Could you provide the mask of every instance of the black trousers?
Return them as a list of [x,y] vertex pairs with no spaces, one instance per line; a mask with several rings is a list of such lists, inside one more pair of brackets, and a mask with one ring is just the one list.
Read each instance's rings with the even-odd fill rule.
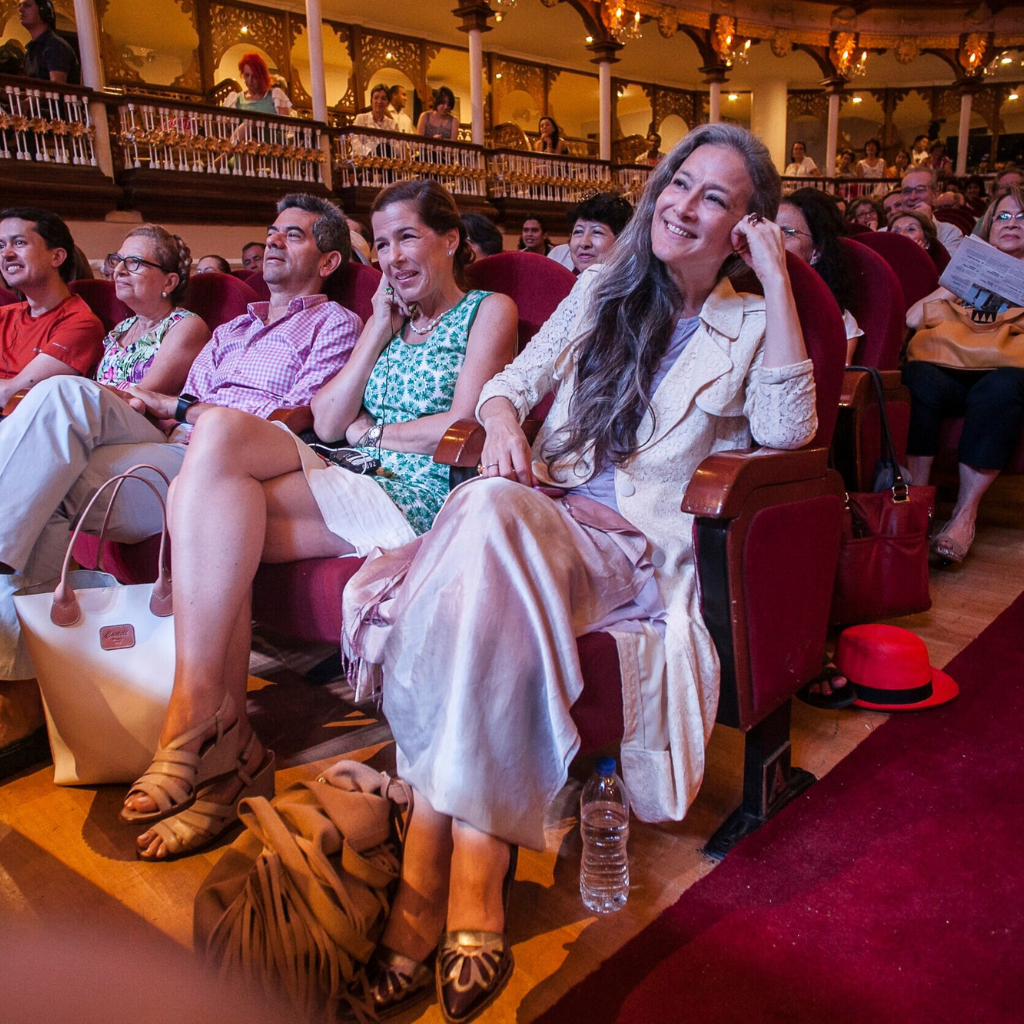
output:
[[964,416],[964,424],[959,446],[959,462],[977,469],[1003,470],[1018,447],[1024,427],[1024,369],[965,370],[951,369],[923,361],[910,361],[904,368],[903,381],[911,393],[911,411],[907,453],[916,456],[933,456],[937,454],[941,421],[946,418]]

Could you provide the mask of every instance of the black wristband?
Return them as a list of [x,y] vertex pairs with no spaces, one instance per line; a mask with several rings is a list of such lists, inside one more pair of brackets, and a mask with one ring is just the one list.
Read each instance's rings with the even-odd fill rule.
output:
[[197,397],[193,395],[182,393],[178,399],[174,415],[174,419],[181,423],[185,423],[188,409],[199,401]]

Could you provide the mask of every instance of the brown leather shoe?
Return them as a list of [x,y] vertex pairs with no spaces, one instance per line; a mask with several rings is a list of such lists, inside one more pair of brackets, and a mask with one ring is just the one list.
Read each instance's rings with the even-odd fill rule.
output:
[[474,1018],[495,1000],[508,982],[514,968],[514,958],[504,933],[465,930],[447,933],[442,938],[438,953],[436,979],[437,995],[444,1018],[451,1024],[464,1024]]
[[[515,962],[505,933],[463,930],[444,934],[439,945],[436,969],[436,991],[442,1013],[448,1024],[464,1024],[473,1019],[496,1000],[512,975]],[[511,846],[509,864],[503,883],[503,898],[506,931],[510,898],[517,867],[518,846]]]

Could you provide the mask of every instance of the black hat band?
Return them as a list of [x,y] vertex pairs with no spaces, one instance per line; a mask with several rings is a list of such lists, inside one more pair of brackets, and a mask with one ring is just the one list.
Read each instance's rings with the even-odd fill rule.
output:
[[925,684],[918,687],[898,690],[882,689],[853,683],[858,699],[870,703],[884,705],[899,705],[916,704],[931,698],[934,692],[931,679]]

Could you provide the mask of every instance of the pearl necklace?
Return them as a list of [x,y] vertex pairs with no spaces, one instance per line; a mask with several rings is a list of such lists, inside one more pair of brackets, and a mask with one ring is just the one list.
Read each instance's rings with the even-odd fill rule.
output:
[[445,310],[426,325],[426,327],[420,328],[416,327],[410,318],[408,324],[409,328],[417,335],[422,336],[429,334],[437,325],[440,321],[450,310]]

